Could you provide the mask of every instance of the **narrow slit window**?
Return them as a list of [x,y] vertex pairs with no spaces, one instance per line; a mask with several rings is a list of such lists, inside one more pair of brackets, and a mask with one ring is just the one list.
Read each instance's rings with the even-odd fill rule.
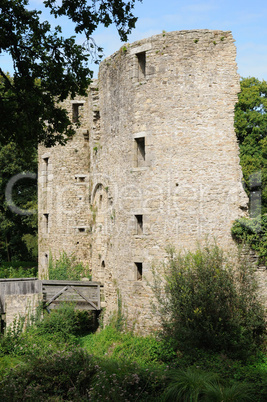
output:
[[48,170],[49,159],[50,158],[46,157],[44,159],[43,157],[44,165],[44,169],[47,174]]
[[141,281],[142,280],[143,270],[143,263],[141,262],[135,262],[136,270],[136,277],[137,281]]
[[144,79],[146,76],[146,52],[141,52],[136,54],[138,62],[138,74],[139,80]]
[[44,263],[45,267],[48,267],[49,262],[49,258],[48,253],[45,253],[44,256]]
[[136,146],[136,153],[137,167],[140,166],[145,166],[145,137],[135,138]]
[[72,121],[73,123],[77,123],[79,118],[79,109],[82,105],[83,107],[83,103],[73,103],[72,106]]
[[85,142],[89,142],[89,130],[88,130],[82,135],[84,136],[84,140]]
[[135,215],[136,223],[137,230],[136,231],[137,235],[139,235],[143,234],[143,215]]
[[44,218],[44,227],[45,233],[49,233],[49,214],[45,213],[47,214],[43,214]]
[[44,170],[43,170],[45,178],[44,180],[44,184],[47,185],[48,179],[48,171],[49,163],[49,159],[50,158],[47,157],[43,158],[44,166]]

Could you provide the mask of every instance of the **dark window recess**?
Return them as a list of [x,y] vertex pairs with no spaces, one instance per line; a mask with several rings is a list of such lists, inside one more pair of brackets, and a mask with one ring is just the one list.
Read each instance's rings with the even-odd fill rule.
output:
[[99,110],[94,110],[93,113],[93,121],[95,122],[99,120],[100,118],[100,114]]
[[135,262],[136,270],[136,278],[139,282],[140,281],[142,280],[143,268],[143,263],[139,262]]
[[145,137],[135,138],[137,154],[136,157],[137,162],[137,166],[144,166],[145,158]]
[[72,121],[73,123],[77,123],[78,122],[79,114],[79,109],[82,105],[83,107],[83,103],[73,103],[72,106]]
[[49,214],[43,214],[44,218],[44,227],[45,233],[48,233],[49,231]]
[[79,226],[78,231],[82,233],[85,232],[85,228],[80,227]]
[[141,52],[136,54],[138,62],[138,76],[139,80],[144,79],[146,76],[146,52]]
[[103,268],[105,268],[105,261],[102,261],[101,266]]
[[82,135],[84,136],[84,140],[85,142],[89,142],[89,130],[88,130]]
[[86,176],[81,176],[83,175],[79,176],[75,176],[75,180],[78,184],[78,182],[81,183],[85,182],[85,180]]
[[47,157],[45,158],[43,158],[44,166],[45,183],[45,185],[47,185],[48,179],[48,172],[49,158]]
[[143,215],[135,215],[137,229],[136,233],[137,231],[137,235],[139,235],[143,234]]
[[43,159],[46,173],[48,171],[48,167],[49,159],[48,157],[44,158]]

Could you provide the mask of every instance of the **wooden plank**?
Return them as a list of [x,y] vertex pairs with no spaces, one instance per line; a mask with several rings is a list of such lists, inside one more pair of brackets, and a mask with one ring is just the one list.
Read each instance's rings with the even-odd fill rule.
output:
[[41,281],[43,286],[48,285],[48,286],[53,285],[70,285],[79,286],[91,287],[95,286],[96,288],[99,284],[100,286],[100,282],[84,281],[77,281],[59,280],[43,280]]
[[98,285],[97,293],[98,297],[98,302],[97,300],[98,305],[98,309],[100,309],[101,304],[100,299],[100,285]]
[[99,309],[93,302],[88,299],[83,295],[76,289],[72,286],[70,287],[77,292],[82,298],[88,302],[91,306],[95,308],[95,310],[98,310]]
[[53,297],[51,298],[53,299],[49,300],[50,301],[46,303],[46,307],[47,307],[56,299],[65,291],[68,289],[68,286],[65,286],[64,288],[59,291],[61,292],[59,292]]

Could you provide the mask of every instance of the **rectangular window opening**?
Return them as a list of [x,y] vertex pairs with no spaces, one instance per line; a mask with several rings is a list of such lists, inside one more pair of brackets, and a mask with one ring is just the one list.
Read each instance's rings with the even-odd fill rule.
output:
[[139,138],[135,138],[136,146],[137,155],[136,156],[137,163],[137,167],[140,166],[145,166],[145,137],[141,137]]
[[78,183],[85,183],[86,175],[82,175],[82,174],[80,175],[76,175],[75,178],[75,182]]
[[143,215],[135,215],[136,221],[137,230],[136,231],[137,235],[139,235],[143,234]]
[[85,232],[85,228],[81,227],[79,227],[78,230],[80,233],[84,233]]
[[138,76],[139,80],[144,79],[146,76],[146,52],[141,52],[136,54],[138,62]]
[[49,214],[45,213],[47,214],[43,214],[44,218],[44,229],[45,233],[49,233]]
[[136,277],[137,281],[141,281],[142,280],[143,270],[143,263],[141,262],[135,262],[136,270]]
[[83,107],[83,103],[73,103],[72,106],[72,121],[73,123],[77,123],[79,118],[79,109],[82,105]]

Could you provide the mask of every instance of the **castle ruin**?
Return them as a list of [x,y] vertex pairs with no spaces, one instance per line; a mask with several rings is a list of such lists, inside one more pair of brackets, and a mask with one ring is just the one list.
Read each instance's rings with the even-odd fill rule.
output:
[[117,301],[119,293],[129,321],[135,320],[137,329],[144,332],[151,324],[151,288],[147,282],[151,281],[152,267],[161,263],[166,256],[166,245],[172,245],[179,249],[192,249],[198,240],[202,240],[207,236],[214,236],[220,245],[227,247],[232,244],[230,230],[234,220],[244,215],[248,201],[241,184],[242,173],[239,163],[238,146],[234,128],[234,108],[240,88],[236,62],[236,48],[230,31],[194,30],[164,33],[125,46],[101,63],[98,80],[94,80],[88,91],[88,96],[66,101],[64,105],[75,123],[79,117],[81,123],[74,137],[66,145],[49,148],[39,147],[39,277],[47,278],[49,255],[58,258],[61,252],[73,253],[91,268],[93,281],[100,281],[104,286],[107,315],[117,308]]

